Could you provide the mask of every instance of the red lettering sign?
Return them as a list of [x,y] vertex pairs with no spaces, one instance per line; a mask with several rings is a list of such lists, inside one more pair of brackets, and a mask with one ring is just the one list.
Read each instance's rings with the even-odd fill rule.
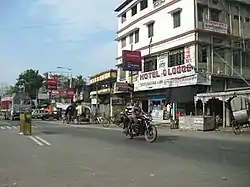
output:
[[163,69],[161,73],[160,72],[156,70],[157,71],[153,71],[142,73],[140,75],[140,80],[144,80],[153,79],[161,76],[165,76],[185,73],[187,72],[191,72],[193,69],[191,64],[185,64],[181,65],[173,67],[167,69]]
[[147,72],[140,74],[140,80],[150,79],[158,77],[160,77],[160,73],[159,75],[158,71],[150,71],[152,72]]
[[176,66],[168,69],[168,75],[179,74],[192,71],[192,67],[191,64],[186,64],[184,65]]

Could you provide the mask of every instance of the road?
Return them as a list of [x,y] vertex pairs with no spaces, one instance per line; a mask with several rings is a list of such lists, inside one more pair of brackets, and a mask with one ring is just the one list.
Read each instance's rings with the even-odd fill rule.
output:
[[105,186],[114,187],[148,187],[153,185],[159,187],[171,186],[176,187],[188,186],[197,187],[209,187],[213,186],[220,187],[250,187],[250,138],[242,136],[238,137],[226,134],[212,133],[207,134],[195,132],[191,133],[168,132],[160,131],[160,136],[157,142],[152,144],[148,144],[141,138],[130,140],[123,136],[120,131],[113,129],[109,130],[89,127],[81,128],[66,126],[56,122],[34,122],[34,131],[32,136],[24,136],[18,134],[18,122],[0,121],[0,147],[1,151],[0,158],[0,186],[37,187],[42,187],[47,186],[52,187],[107,187]]

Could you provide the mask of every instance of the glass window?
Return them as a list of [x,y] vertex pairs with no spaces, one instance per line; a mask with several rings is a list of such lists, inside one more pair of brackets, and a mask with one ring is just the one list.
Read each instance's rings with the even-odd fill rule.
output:
[[134,16],[136,13],[137,15],[137,5],[133,6],[135,7],[132,7],[131,11],[131,15]]
[[143,10],[147,8],[148,6],[148,0],[142,0],[140,3],[140,10]]
[[148,38],[150,38],[154,36],[154,23],[150,23],[148,26]]
[[122,48],[126,47],[126,37],[125,37],[121,39],[121,44]]
[[180,48],[180,49],[173,50],[169,52],[168,57],[168,67],[172,67],[184,64],[185,63],[184,52],[184,48]]
[[176,28],[181,26],[181,11],[180,11],[173,13],[173,28]]
[[138,43],[139,41],[139,30],[135,31],[135,43]]
[[153,57],[148,57],[144,59],[144,70],[143,68],[144,72],[147,72],[157,70],[157,57],[155,56]]

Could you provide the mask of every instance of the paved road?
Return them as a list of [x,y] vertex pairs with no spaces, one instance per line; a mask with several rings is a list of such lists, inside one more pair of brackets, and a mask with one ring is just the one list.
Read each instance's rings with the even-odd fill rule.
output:
[[180,187],[184,186],[201,187],[208,187],[212,186],[221,187],[250,187],[250,163],[249,159],[250,153],[250,138],[244,137],[235,138],[234,136],[221,134],[185,133],[172,132],[170,133],[161,131],[161,135],[157,142],[153,144],[147,144],[140,138],[133,140],[126,139],[118,130],[105,130],[94,128],[81,128],[66,126],[66,127],[56,123],[44,122],[34,122],[35,128],[32,137],[26,137],[18,135],[18,130],[12,127],[19,125],[15,122],[4,122],[0,121],[0,127],[10,126],[11,128],[0,129],[0,147],[1,151],[0,158],[0,185],[27,187],[39,187],[50,186],[56,187],[69,186],[80,187],[84,186],[88,187],[105,186],[113,187],[117,186],[126,187],[169,186]]

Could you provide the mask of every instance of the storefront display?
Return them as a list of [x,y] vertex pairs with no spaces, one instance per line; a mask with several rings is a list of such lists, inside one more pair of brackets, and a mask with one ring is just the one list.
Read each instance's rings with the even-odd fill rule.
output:
[[166,98],[156,97],[154,97],[149,99],[149,112],[151,112],[152,118],[155,119],[163,119],[163,112],[165,108],[166,100]]

